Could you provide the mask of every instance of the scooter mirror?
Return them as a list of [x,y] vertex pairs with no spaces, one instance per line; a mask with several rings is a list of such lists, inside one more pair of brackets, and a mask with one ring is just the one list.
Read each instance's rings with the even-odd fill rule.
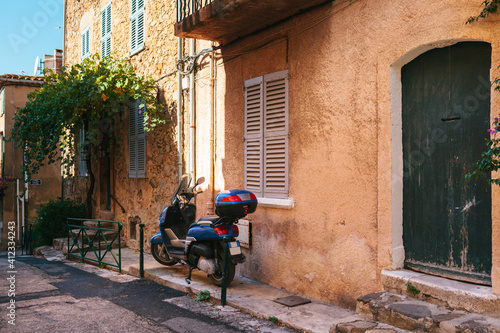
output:
[[197,179],[195,186],[197,186],[205,182],[205,177],[201,177]]

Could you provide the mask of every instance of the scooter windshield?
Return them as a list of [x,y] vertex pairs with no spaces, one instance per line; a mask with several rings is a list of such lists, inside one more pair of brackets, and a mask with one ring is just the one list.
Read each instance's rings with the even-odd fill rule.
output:
[[172,204],[173,204],[176,199],[178,194],[189,192],[188,191],[191,180],[191,176],[188,174],[184,174],[181,178],[179,185],[171,200]]

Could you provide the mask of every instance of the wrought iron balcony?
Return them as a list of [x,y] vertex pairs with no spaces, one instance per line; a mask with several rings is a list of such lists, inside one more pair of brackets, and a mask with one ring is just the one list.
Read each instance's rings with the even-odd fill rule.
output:
[[330,3],[334,0],[177,0],[177,22],[174,28],[176,36],[181,37],[202,39],[216,41],[222,44],[226,44],[238,38],[248,35],[310,8],[326,3]]
[[177,0],[177,22],[179,22],[183,20],[194,13],[198,12],[200,9],[206,6],[214,1],[215,0]]

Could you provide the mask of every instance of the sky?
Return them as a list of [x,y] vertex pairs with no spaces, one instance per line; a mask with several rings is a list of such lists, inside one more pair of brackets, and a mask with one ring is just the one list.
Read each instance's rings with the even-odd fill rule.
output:
[[33,75],[35,62],[37,55],[41,60],[45,54],[54,55],[54,49],[63,49],[63,14],[64,0],[0,0],[0,75],[7,74],[16,74]]

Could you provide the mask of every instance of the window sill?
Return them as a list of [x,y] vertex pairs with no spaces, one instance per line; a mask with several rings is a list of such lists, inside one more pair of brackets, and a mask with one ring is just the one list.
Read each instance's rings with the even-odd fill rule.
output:
[[133,51],[130,51],[129,53],[129,57],[131,57],[139,53],[144,50],[145,50],[145,45],[143,45],[143,46]]
[[293,199],[287,199],[267,198],[260,198],[259,196],[258,201],[258,206],[263,207],[273,208],[286,209],[290,210],[294,207],[294,203]]

